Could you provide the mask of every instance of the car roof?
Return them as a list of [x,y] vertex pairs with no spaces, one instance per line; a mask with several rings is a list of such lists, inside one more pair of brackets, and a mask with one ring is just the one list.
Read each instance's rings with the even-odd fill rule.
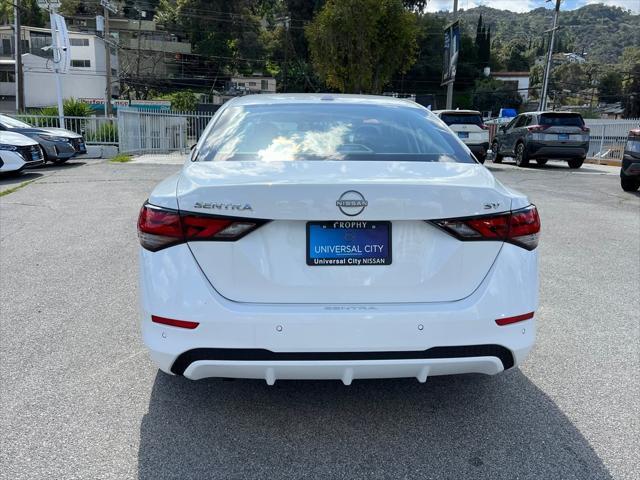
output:
[[443,110],[436,110],[432,112],[435,114],[440,114],[447,113],[447,114],[451,113],[456,114],[454,113],[469,114],[476,114],[480,115],[481,113],[480,111],[474,110],[464,110],[460,109],[458,110],[450,109],[447,109]]
[[229,105],[237,106],[254,105],[277,105],[301,103],[308,104],[336,103],[345,104],[358,104],[388,106],[392,105],[410,107],[426,110],[424,107],[411,100],[398,98],[387,96],[325,93],[284,93],[282,94],[261,94],[247,95],[235,98],[226,103]]
[[524,112],[520,115],[531,115],[536,114],[534,115],[547,114],[568,114],[579,115],[581,114],[577,112],[567,111],[552,111],[546,110],[548,111],[542,111]]

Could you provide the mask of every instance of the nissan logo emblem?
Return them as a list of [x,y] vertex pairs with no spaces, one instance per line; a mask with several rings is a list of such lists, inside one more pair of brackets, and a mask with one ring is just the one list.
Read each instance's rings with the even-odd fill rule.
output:
[[368,203],[362,194],[354,190],[350,190],[343,193],[336,202],[336,205],[343,214],[349,216],[357,216],[363,212]]

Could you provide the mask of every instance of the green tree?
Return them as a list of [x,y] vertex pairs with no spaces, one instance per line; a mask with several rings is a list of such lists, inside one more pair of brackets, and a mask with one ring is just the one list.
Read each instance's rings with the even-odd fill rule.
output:
[[608,103],[611,103],[620,101],[622,97],[622,75],[618,72],[613,70],[609,70],[602,75],[598,83],[598,93],[600,101]]
[[197,106],[197,98],[195,94],[190,90],[185,90],[172,93],[163,97],[171,101],[171,109],[174,110],[183,112],[192,111],[196,110]]
[[328,0],[306,29],[313,65],[316,71],[329,87],[344,92],[355,92],[378,93],[391,79],[396,72],[406,72],[415,61],[417,45],[416,17],[405,9],[401,0]]
[[473,91],[473,104],[475,108],[481,111],[491,111],[496,113],[502,108],[518,108],[522,103],[522,99],[518,92],[511,86],[505,82],[498,80],[489,78],[476,81]]
[[261,31],[260,18],[256,13],[257,3],[251,0],[160,0],[155,20],[168,30],[184,32],[191,42],[194,53],[203,56],[203,62],[198,66],[200,73],[214,75],[239,72],[250,73],[255,69],[263,69],[264,48],[260,40]]
[[521,40],[517,39],[509,42],[503,49],[503,59],[505,67],[508,71],[529,71],[529,63],[526,56],[527,45]]
[[[37,4],[37,0],[24,0],[20,1],[21,11],[20,19],[23,26],[45,27],[45,13]],[[13,12],[13,2],[9,0],[0,0],[0,24],[8,24],[13,23],[14,19]]]

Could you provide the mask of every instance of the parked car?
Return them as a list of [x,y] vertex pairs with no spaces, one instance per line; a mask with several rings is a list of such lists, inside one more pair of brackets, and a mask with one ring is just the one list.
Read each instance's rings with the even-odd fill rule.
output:
[[640,187],[640,128],[630,131],[626,142],[620,175],[621,179],[621,186],[624,191],[637,191]]
[[265,94],[237,97],[224,104],[214,116],[181,171],[158,184],[142,207],[138,219],[142,336],[152,358],[162,371],[195,379],[210,377],[262,378],[272,385],[277,379],[340,379],[346,384],[357,378],[415,377],[423,383],[428,376],[465,373],[496,374],[522,363],[533,345],[538,297],[538,212],[526,196],[504,186],[472,156],[451,130],[420,104],[395,98],[353,95]]
[[0,131],[8,131],[22,134],[31,138],[40,144],[44,152],[45,160],[53,163],[60,164],[79,154],[86,154],[87,150],[83,136],[67,129],[59,128],[35,127],[16,119],[6,115],[0,114]]
[[484,125],[481,112],[473,110],[439,110],[433,112],[446,124],[450,127],[453,132],[465,143],[480,162],[484,163],[489,146],[489,134],[488,127]]
[[527,166],[530,160],[534,160],[540,165],[545,165],[549,159],[565,159],[570,168],[581,168],[589,149],[589,130],[580,114],[571,112],[544,111],[523,113],[517,116],[506,125],[499,126],[491,146],[494,163],[500,163],[504,156],[513,156],[518,166],[523,167]]
[[0,131],[0,173],[11,172],[17,172],[44,164],[44,158],[42,150],[38,143],[32,139],[24,135],[12,132]]

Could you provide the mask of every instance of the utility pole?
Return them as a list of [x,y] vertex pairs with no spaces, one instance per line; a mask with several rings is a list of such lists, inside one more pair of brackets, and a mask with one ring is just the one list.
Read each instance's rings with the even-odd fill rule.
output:
[[23,77],[21,39],[21,20],[20,16],[21,12],[20,0],[15,0],[14,7],[14,46],[15,68],[16,101],[16,112],[19,113],[24,110],[24,86]]
[[[547,57],[546,67],[544,71],[543,84],[542,90],[540,98],[539,111],[545,111],[547,104],[547,95],[552,65],[552,58],[554,46],[555,34],[557,27],[561,0],[556,0],[554,16],[553,27],[551,30],[551,37],[550,39]],[[548,2],[552,0],[547,0]]]
[[59,127],[64,129],[64,112],[62,86],[60,75],[60,64],[63,60],[63,56],[60,50],[61,47],[58,44],[58,26],[56,22],[56,14],[55,5],[50,2],[49,4],[50,22],[51,26],[52,42],[51,48],[53,53],[53,67],[55,74],[57,99],[59,122]]
[[[452,109],[453,95],[453,89],[454,83],[452,80],[451,82],[447,84],[446,108],[447,109]],[[454,23],[457,18],[458,2],[458,0],[454,0],[453,5]]]
[[105,21],[104,30],[105,58],[106,79],[105,92],[105,116],[108,117],[112,115],[112,108],[111,99],[112,95],[111,60],[110,31],[109,26],[110,12],[116,13],[117,10],[111,4],[109,0],[100,0],[104,10],[104,17]]
[[285,31],[284,59],[283,72],[283,85],[282,92],[286,92],[287,88],[288,53],[289,33],[290,17],[286,16],[284,19]]

